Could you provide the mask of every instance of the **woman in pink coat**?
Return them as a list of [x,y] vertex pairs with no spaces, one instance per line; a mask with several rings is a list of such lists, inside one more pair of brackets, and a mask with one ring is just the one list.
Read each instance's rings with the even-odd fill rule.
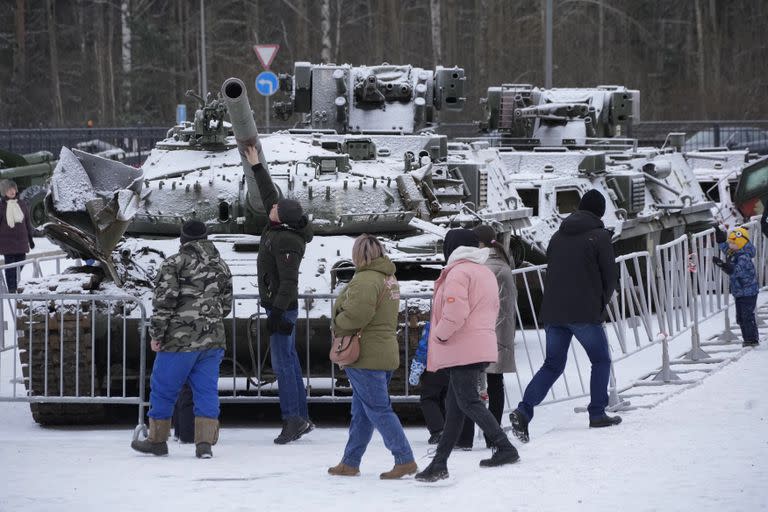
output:
[[431,482],[448,478],[447,461],[460,433],[466,415],[472,419],[492,442],[495,448],[492,457],[481,461],[480,467],[492,467],[516,462],[520,457],[496,420],[479,398],[478,381],[488,364],[497,361],[496,324],[499,307],[499,294],[495,275],[484,264],[489,255],[489,248],[480,249],[477,235],[472,230],[456,229],[447,233],[444,243],[446,266],[435,283],[431,317],[431,327],[428,345],[427,369],[432,372],[445,369],[449,375],[449,387],[446,399],[446,417],[442,435],[431,463],[424,471],[414,476],[417,480]]

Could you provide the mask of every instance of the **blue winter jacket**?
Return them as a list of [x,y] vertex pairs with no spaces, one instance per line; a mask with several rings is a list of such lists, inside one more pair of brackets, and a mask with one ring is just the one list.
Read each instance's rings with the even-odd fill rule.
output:
[[749,241],[742,249],[735,251],[730,250],[727,243],[720,243],[720,250],[727,256],[723,270],[730,275],[730,292],[735,297],[742,297],[758,295],[759,288],[757,280],[756,270],[752,259],[756,253],[755,247]]

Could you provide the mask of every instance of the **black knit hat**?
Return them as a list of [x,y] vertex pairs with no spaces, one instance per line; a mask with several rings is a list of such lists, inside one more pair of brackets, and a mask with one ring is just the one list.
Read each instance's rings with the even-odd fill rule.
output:
[[207,239],[208,231],[205,224],[198,220],[191,220],[184,223],[181,230],[180,243],[184,244],[190,241],[196,240]]
[[600,218],[605,214],[606,206],[606,202],[604,197],[597,189],[591,189],[581,198],[578,209],[588,211]]
[[446,263],[455,249],[461,246],[475,247],[479,247],[479,240],[477,235],[474,231],[467,229],[452,229],[446,234],[443,245],[443,252]]
[[496,233],[494,229],[488,225],[484,224],[482,225],[476,226],[473,230],[478,237],[479,242],[483,243],[484,245],[489,247],[496,242]]
[[301,205],[298,201],[284,198],[279,200],[277,204],[279,222],[292,226],[299,225],[303,215],[303,210]]

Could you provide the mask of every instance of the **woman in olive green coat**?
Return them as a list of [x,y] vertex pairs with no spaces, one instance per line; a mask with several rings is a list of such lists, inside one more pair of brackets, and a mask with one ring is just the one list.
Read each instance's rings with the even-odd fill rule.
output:
[[395,266],[385,254],[383,247],[376,238],[370,235],[362,235],[357,238],[353,247],[352,259],[357,269],[354,276],[335,302],[333,313],[333,329],[336,336],[350,335],[360,332],[360,356],[356,362],[345,367],[353,392],[351,409],[352,419],[349,430],[349,436],[341,463],[328,469],[329,474],[337,476],[358,476],[361,460],[375,429],[379,431],[387,448],[392,452],[395,462],[393,469],[380,474],[381,479],[395,479],[418,472],[411,448],[398,417],[393,411],[389,397],[388,385],[393,372],[399,365],[399,354],[396,332],[399,307],[399,286],[394,276]]

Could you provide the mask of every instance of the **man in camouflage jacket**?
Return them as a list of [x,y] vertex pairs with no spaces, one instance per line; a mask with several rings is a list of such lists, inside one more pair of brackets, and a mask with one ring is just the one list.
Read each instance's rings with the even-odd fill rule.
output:
[[156,455],[167,455],[167,442],[174,405],[182,387],[187,381],[192,389],[194,402],[196,455],[200,458],[211,458],[211,447],[217,439],[219,409],[218,386],[219,369],[226,345],[224,319],[231,311],[233,290],[231,272],[213,244],[207,240],[207,228],[201,221],[189,221],[182,227],[180,251],[163,262],[156,279],[153,300],[153,313],[149,330],[152,350],[157,353],[151,377],[150,410],[150,428],[148,440],[135,441],[131,444],[135,450]]
[[248,146],[245,150],[245,156],[251,165],[264,208],[270,218],[261,236],[257,262],[259,293],[261,303],[267,311],[267,327],[270,334],[270,350],[272,367],[277,376],[279,399],[284,428],[274,441],[277,444],[285,444],[295,440],[312,429],[313,425],[308,416],[306,393],[302,371],[295,345],[295,325],[298,314],[298,283],[299,269],[306,245],[313,237],[310,224],[298,201],[285,198],[280,199],[269,172],[259,160],[258,152],[254,146]]

